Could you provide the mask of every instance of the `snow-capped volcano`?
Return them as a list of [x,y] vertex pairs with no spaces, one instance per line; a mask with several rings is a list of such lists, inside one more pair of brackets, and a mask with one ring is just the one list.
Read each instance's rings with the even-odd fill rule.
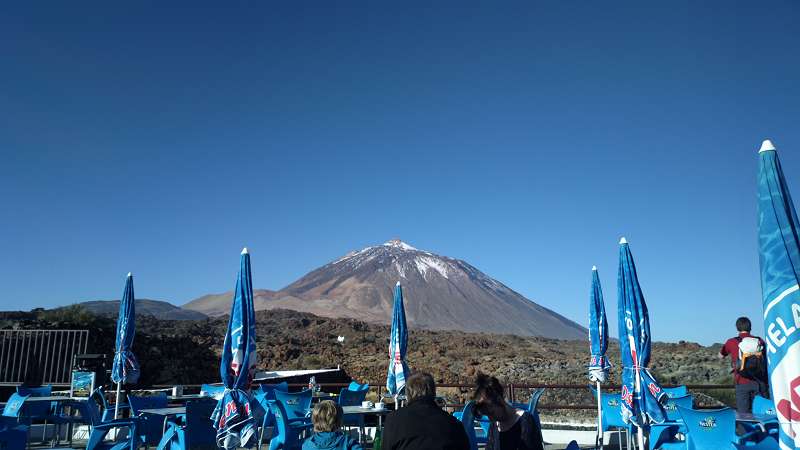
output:
[[[408,324],[414,327],[543,336],[570,339],[586,338],[586,329],[560,315],[529,300],[464,261],[420,250],[398,239],[394,239],[382,244],[351,252],[309,273],[280,291],[256,296],[256,309],[288,308],[330,317],[351,317],[373,322],[389,323],[391,319],[393,288],[397,281],[402,283]],[[229,301],[220,303],[213,300],[217,296],[207,296],[189,303],[183,307],[214,315],[216,307],[225,304],[229,309]],[[227,309],[220,309],[221,314],[227,313]]]

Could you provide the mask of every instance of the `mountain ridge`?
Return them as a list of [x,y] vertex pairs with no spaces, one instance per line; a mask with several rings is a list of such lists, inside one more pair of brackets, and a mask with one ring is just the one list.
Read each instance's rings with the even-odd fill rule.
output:
[[[431,329],[541,336],[564,339],[584,339],[589,335],[585,328],[554,311],[531,301],[504,284],[485,274],[465,261],[420,250],[400,240],[392,240],[385,243],[353,251],[304,275],[279,291],[260,290],[254,291],[254,302],[257,310],[281,308],[310,313],[326,317],[352,318],[377,323],[387,323],[391,320],[392,302],[392,291],[396,282],[400,281],[403,288],[407,319],[410,327]],[[183,308],[202,312],[211,316],[225,314],[229,311],[231,293],[204,296],[186,303]]]
[[[136,298],[135,301],[135,307],[136,315],[149,315],[166,320],[203,320],[209,316],[201,312],[182,308],[166,301]],[[119,312],[119,308],[120,300],[92,300],[81,302],[76,304],[97,315],[117,316]]]

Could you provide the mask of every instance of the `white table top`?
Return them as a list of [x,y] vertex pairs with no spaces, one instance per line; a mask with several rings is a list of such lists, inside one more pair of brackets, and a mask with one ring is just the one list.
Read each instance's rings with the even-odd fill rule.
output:
[[37,397],[29,396],[25,401],[26,403],[33,402],[64,402],[68,401],[81,402],[87,401],[89,397],[80,397],[58,396],[51,396]]
[[145,414],[168,416],[182,414],[186,414],[186,406],[182,407],[172,407],[162,408],[144,409],[140,410],[140,413]]
[[370,414],[377,415],[385,415],[392,411],[387,408],[378,409],[374,408],[364,408],[360,406],[343,406],[342,409],[344,415],[360,415],[358,414],[366,415]]
[[211,398],[211,397],[199,394],[182,394],[184,395],[173,396],[171,395],[167,397],[169,401],[170,400],[178,401],[183,400],[189,400],[205,398]]

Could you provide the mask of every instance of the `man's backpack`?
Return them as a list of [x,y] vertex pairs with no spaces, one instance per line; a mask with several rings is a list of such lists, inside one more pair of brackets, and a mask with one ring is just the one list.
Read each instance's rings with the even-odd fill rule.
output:
[[764,358],[764,349],[759,338],[747,336],[749,337],[737,337],[739,351],[738,356],[736,371],[740,376],[753,380],[765,381],[767,378],[767,367]]

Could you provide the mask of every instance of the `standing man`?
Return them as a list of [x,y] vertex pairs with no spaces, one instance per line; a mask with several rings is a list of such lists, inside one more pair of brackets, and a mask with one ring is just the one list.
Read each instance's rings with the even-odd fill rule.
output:
[[769,391],[767,381],[767,372],[766,349],[764,341],[759,337],[750,335],[751,323],[747,317],[739,317],[736,322],[738,336],[728,339],[721,349],[719,355],[720,359],[730,355],[735,385],[736,406],[739,413],[751,413],[753,399],[756,394],[769,398]]

